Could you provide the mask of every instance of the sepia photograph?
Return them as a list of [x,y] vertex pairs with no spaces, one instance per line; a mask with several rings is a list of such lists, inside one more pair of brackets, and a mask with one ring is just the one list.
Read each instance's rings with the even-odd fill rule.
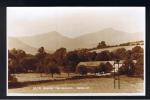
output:
[[7,96],[145,96],[145,51],[145,7],[7,7]]

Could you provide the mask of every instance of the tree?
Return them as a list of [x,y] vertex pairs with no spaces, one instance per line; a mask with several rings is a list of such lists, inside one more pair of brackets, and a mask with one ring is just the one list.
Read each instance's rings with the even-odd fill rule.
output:
[[144,50],[143,49],[141,46],[134,46],[136,47],[132,48],[132,53],[143,53]]
[[26,72],[28,72],[30,69],[30,71],[34,71],[35,72],[36,71],[36,67],[37,59],[33,56],[27,56],[29,57],[24,57],[21,62],[22,63],[20,63],[23,68],[25,71]]
[[48,62],[50,63],[46,66],[46,71],[45,69],[46,73],[51,73],[53,79],[53,75],[56,74],[60,74],[60,71],[56,64],[52,62]]
[[108,50],[104,50],[106,51],[103,51],[97,54],[96,58],[97,62],[98,60],[103,61],[111,60],[112,59],[109,51]]
[[82,75],[86,75],[87,73],[87,69],[84,65],[80,65],[77,70],[77,72],[78,72]]
[[71,67],[73,68],[71,68],[74,73],[75,70],[77,65],[80,61],[80,60],[76,51],[70,51],[72,52],[68,52],[65,57],[65,65],[67,65]]
[[64,61],[66,54],[67,53],[66,48],[61,48],[57,50],[55,50],[57,51],[53,54],[54,58],[55,59],[57,64],[63,66],[64,65]]
[[14,75],[8,74],[8,81],[12,83],[16,83],[18,80]]
[[106,45],[105,41],[101,41],[101,44],[104,48]]
[[104,48],[108,46],[106,44],[105,41],[102,41],[98,44],[97,48]]
[[45,53],[45,51],[44,47],[41,47],[38,49],[38,53],[43,54]]
[[8,55],[9,63],[8,61],[9,66],[8,64],[9,70],[13,70],[9,72],[13,73],[17,73],[24,72],[24,70],[20,63],[21,63],[22,59],[27,56],[26,55],[25,51],[18,49],[14,49],[16,48],[13,49],[8,51]]
[[42,77],[42,74],[44,71],[45,62],[44,64],[45,60],[45,58],[47,54],[45,51],[44,47],[40,47],[38,50],[38,52],[35,56],[38,62],[36,63],[37,69],[36,68],[37,72],[40,72],[41,74]]
[[126,55],[126,49],[124,48],[120,48],[114,51],[115,59],[125,59]]
[[127,50],[126,53],[125,58],[127,59],[131,59],[132,57],[132,51],[131,50]]
[[138,59],[136,64],[135,65],[135,74],[139,76],[145,76],[143,75],[144,73],[144,61],[143,57],[142,57]]
[[132,59],[136,60],[140,58],[144,55],[143,52],[143,48],[142,48],[139,46],[135,46],[132,50]]
[[46,53],[44,47],[40,47],[38,50],[38,53],[34,56],[36,56],[38,60],[42,60],[43,61],[46,55]]
[[68,65],[64,66],[64,67],[63,71],[68,74],[68,78],[69,77],[71,72],[72,72],[72,67],[70,66],[66,66]]
[[128,66],[127,68],[124,64],[118,69],[118,73],[121,75],[127,75],[128,71]]
[[112,71],[113,67],[109,62],[106,62],[105,67],[105,73],[110,73],[108,72]]
[[89,61],[87,60],[91,58],[88,57],[91,57],[87,54],[89,53],[83,52],[79,52],[77,53],[79,61]]
[[9,57],[8,62],[8,72],[11,74],[16,73],[16,71],[17,65],[15,60],[14,59],[10,59]]
[[129,76],[132,75],[134,75],[135,71],[135,63],[132,61],[134,60],[128,59],[126,60],[125,60],[123,65],[122,66],[119,70],[120,74],[125,74]]
[[120,46],[129,46],[130,44],[130,42],[126,43],[120,44]]
[[104,63],[101,63],[98,67],[98,72],[101,73],[105,73],[105,67],[106,67]]
[[89,52],[85,55],[87,55],[88,61],[94,61],[96,57],[97,53],[95,52]]

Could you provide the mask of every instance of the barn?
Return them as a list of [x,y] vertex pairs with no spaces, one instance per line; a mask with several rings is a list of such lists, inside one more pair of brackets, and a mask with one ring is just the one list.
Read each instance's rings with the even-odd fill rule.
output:
[[100,67],[100,64],[103,64],[101,63],[106,64],[108,62],[113,66],[114,62],[115,61],[90,61],[86,62],[82,62],[78,63],[77,68],[76,66],[76,71],[78,74],[79,69],[81,66],[86,68],[88,73],[95,73],[98,67]]
[[[118,72],[118,68],[120,68],[123,64],[125,60],[121,60],[118,62],[116,61],[93,61],[83,62],[79,62],[76,68],[76,72],[78,73],[79,69],[81,66],[86,68],[88,73],[95,73],[97,69],[100,65],[100,64],[104,63],[102,64],[106,64],[108,62],[112,65],[114,70],[110,71],[113,72],[115,72],[113,71]],[[134,60],[132,61],[135,63],[138,61]],[[118,65],[119,62],[119,66]]]

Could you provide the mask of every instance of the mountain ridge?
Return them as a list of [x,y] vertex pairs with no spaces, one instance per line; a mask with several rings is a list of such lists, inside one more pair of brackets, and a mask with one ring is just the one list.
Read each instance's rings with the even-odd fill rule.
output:
[[33,48],[33,47],[22,42],[16,38],[14,37],[8,37],[8,49],[13,49],[13,48],[25,50],[27,53],[35,53],[36,52],[36,48]]
[[67,48],[68,51],[81,48],[91,48],[96,47],[99,42],[104,41],[107,43],[105,44],[113,45],[127,42],[132,41],[136,41],[141,40],[143,39],[139,36],[137,36],[143,34],[141,33],[137,33],[139,34],[133,33],[129,33],[116,30],[112,28],[107,28],[96,32],[95,32],[84,34],[78,37],[72,38],[70,38],[59,33],[60,32],[53,31],[48,33],[35,35],[35,36],[17,37],[17,39],[25,44],[37,49],[38,48],[42,46],[46,48],[46,50],[55,51],[55,50],[60,48],[63,47]]

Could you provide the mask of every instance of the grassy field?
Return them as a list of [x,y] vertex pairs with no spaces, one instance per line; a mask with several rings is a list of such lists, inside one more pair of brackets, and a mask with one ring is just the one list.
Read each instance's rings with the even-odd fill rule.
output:
[[[111,51],[110,52],[120,48],[125,48],[127,50],[132,50],[132,47],[133,49],[136,45],[132,45],[134,46],[125,46],[113,47],[100,49],[92,50],[89,52],[97,52],[98,53],[105,50]],[[144,45],[139,45],[137,46],[142,46],[140,47],[144,48]]]
[[[51,74],[49,74],[41,73],[43,74],[39,73],[22,73],[20,74],[14,74],[15,76],[18,80],[18,82],[34,81],[51,80],[57,80],[64,79],[68,78],[68,74],[64,73],[59,74],[61,75],[57,74],[54,74],[54,76],[52,79]],[[70,73],[70,77],[75,76],[78,74]]]
[[[19,88],[8,89],[8,93],[143,93],[144,91],[143,84],[144,86],[143,80],[139,78],[128,77],[126,76],[122,76],[120,77],[121,81],[121,88],[119,89],[114,89],[114,82],[113,78],[101,78],[103,77],[97,78],[89,78],[81,79],[71,80],[53,81],[44,83],[40,83],[28,85],[23,87]],[[28,74],[24,80],[29,81],[31,78],[31,76],[33,80],[38,75],[30,75]],[[53,79],[49,76],[46,76],[45,79]],[[59,75],[55,75],[54,77],[56,78],[56,77],[60,78]],[[22,81],[23,81],[23,77],[22,76]],[[21,79],[21,78],[19,79],[20,81]],[[38,76],[39,78],[39,73]],[[23,76],[25,76],[24,74]]]

